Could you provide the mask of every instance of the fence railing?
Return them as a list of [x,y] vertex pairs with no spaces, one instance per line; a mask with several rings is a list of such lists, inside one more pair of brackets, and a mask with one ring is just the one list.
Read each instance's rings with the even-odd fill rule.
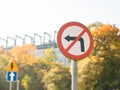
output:
[[[51,48],[52,47],[57,48],[57,41],[56,43],[57,39],[56,41],[57,31],[54,31],[53,40],[51,39],[52,35],[48,34],[50,33],[44,32],[43,39],[42,36],[36,33],[32,34],[34,35],[32,36],[25,34],[23,37],[16,35],[14,38],[9,36],[5,39],[1,37],[0,38],[0,42],[5,42],[5,45],[1,46],[5,49],[10,49],[20,44],[17,44],[17,41],[20,40],[21,40],[22,44],[22,45],[27,44],[26,40],[27,42],[27,39],[30,39],[31,41],[32,42],[28,44],[30,44],[34,45],[39,49]],[[48,41],[45,40],[47,40],[46,37],[48,38],[49,37]],[[35,40],[39,38],[39,41]],[[12,40],[12,45],[10,45],[11,43]],[[37,41],[38,44],[36,44]]]

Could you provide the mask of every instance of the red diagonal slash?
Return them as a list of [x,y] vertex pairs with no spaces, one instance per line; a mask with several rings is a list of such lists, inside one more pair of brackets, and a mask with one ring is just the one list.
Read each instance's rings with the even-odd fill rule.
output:
[[82,36],[85,32],[85,30],[83,30],[76,38],[66,49],[66,51],[69,51],[73,46]]

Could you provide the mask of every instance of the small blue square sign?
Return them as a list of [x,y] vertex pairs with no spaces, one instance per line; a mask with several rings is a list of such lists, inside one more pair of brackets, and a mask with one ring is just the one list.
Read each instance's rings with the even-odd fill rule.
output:
[[7,81],[12,82],[18,81],[17,80],[17,75],[18,77],[17,72],[13,72],[9,71],[11,72],[7,72]]

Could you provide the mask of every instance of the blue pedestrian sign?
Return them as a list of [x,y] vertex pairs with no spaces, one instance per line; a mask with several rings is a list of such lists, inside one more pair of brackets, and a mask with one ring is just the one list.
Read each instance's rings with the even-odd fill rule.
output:
[[12,82],[18,81],[17,80],[18,73],[17,72],[13,72],[9,71],[8,73],[7,71],[7,81]]

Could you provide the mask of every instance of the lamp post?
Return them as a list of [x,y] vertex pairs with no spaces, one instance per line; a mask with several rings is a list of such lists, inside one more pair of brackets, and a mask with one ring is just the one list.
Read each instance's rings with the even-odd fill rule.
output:
[[36,40],[35,42],[36,38],[35,36],[38,36],[40,39],[40,46],[42,43],[42,37],[39,35],[35,33],[34,34],[34,46],[35,44]]
[[14,48],[16,45],[16,40],[13,38],[8,36],[7,39],[7,45],[9,40],[10,39],[14,41]]
[[15,39],[17,43],[17,38],[21,39],[24,46],[25,41],[24,38],[20,37],[21,36],[16,35]]
[[7,40],[2,38],[0,38],[2,40],[6,42],[6,50],[7,48]]
[[31,44],[33,44],[33,37],[30,36],[26,34],[25,33],[24,40],[26,40],[26,36],[27,37],[31,39]]

